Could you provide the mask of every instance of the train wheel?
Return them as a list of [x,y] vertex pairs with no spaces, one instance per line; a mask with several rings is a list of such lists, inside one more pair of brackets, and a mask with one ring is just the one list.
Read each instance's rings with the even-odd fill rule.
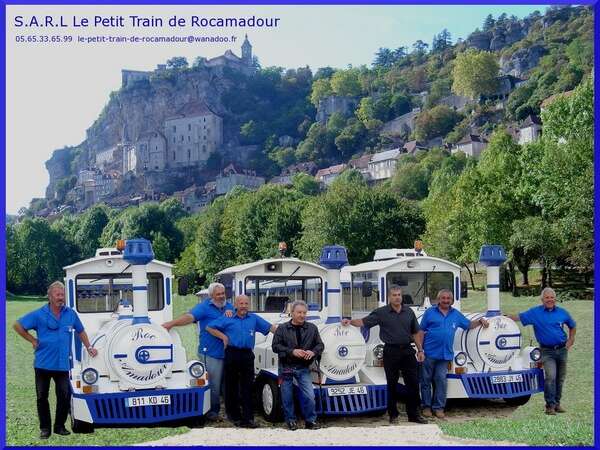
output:
[[71,416],[71,428],[73,432],[73,433],[80,434],[84,434],[92,433],[94,432],[94,428],[93,424],[75,419]]
[[527,403],[532,395],[526,395],[524,396],[505,398],[504,400],[508,405],[513,406],[521,406]]
[[196,417],[191,417],[185,420],[186,424],[189,428],[203,428],[206,422],[205,416],[194,416]]
[[259,388],[258,392],[261,411],[266,420],[270,422],[278,422],[282,420],[282,409],[281,394],[279,386],[276,381],[265,377],[262,377],[259,382]]

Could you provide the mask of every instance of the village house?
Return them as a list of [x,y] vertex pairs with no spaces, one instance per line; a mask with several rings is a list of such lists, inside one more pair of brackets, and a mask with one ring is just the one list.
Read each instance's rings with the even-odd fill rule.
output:
[[400,147],[393,149],[373,154],[368,166],[371,179],[375,181],[381,181],[392,177],[396,170],[397,161],[401,153]]
[[458,152],[462,152],[468,156],[478,158],[489,142],[483,137],[479,135],[473,134],[468,134],[453,146],[450,153],[454,154]]
[[316,173],[315,178],[318,182],[328,186],[346,169],[347,165],[345,164],[340,164],[328,167],[328,168],[321,169]]
[[521,145],[528,143],[533,142],[540,138],[542,134],[542,125],[541,121],[537,116],[533,115],[529,115],[523,122],[520,127],[518,137],[518,143]]
[[233,164],[229,164],[216,179],[216,195],[224,195],[231,191],[235,186],[240,186],[250,190],[256,190],[265,183],[265,179],[262,177],[256,176],[256,171],[246,170],[237,171]]

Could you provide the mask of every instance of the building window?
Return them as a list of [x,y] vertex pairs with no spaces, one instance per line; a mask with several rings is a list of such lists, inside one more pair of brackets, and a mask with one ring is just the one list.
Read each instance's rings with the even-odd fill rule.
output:
[[176,143],[176,138],[177,137],[173,136],[173,143]]
[[207,138],[207,136],[206,135],[203,136],[204,138],[205,141]]
[[191,124],[188,124],[188,131],[191,131]]
[[186,136],[188,137],[188,142],[191,142],[191,136],[190,135]]
[[176,132],[176,127],[174,124],[173,128],[173,132]]
[[191,151],[192,150],[188,149],[188,160],[192,159],[191,158]]
[[204,122],[206,122],[206,118],[204,116],[203,121]]
[[184,141],[184,137],[182,134],[180,137],[180,141],[183,142]]
[[173,162],[176,158],[176,154],[174,150],[172,154],[173,156]]
[[203,152],[206,153],[206,145],[203,145],[202,148]]

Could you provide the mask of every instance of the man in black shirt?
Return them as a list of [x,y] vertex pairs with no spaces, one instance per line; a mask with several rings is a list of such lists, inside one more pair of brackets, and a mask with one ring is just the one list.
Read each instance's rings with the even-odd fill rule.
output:
[[286,424],[291,431],[298,428],[295,415],[293,394],[294,388],[293,381],[296,380],[300,393],[300,404],[307,429],[317,429],[314,392],[311,373],[309,367],[315,359],[319,357],[323,351],[324,347],[316,325],[306,322],[307,306],[304,301],[295,301],[292,305],[291,311],[292,319],[288,322],[279,326],[275,332],[272,344],[272,348],[279,358],[279,376],[282,381],[281,386],[282,399]]
[[[380,338],[384,344],[383,361],[387,384],[388,411],[390,423],[396,423],[399,413],[397,407],[397,387],[400,371],[408,394],[406,410],[409,421],[424,424],[428,422],[420,414],[419,410],[420,400],[418,380],[417,363],[424,361],[423,342],[423,332],[421,331],[414,312],[407,306],[402,306],[402,291],[400,287],[392,286],[389,290],[389,305],[378,308],[362,319],[342,319],[342,325],[351,325],[369,328],[380,325]],[[415,352],[411,345],[414,341],[418,351],[415,359]]]

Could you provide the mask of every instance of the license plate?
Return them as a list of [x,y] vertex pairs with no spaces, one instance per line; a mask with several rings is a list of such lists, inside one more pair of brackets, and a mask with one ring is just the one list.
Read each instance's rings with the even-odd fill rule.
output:
[[171,399],[170,395],[160,395],[156,396],[151,396],[131,397],[126,399],[126,403],[127,407],[151,406],[156,405],[167,405],[171,403]]
[[358,394],[365,395],[367,394],[367,390],[366,386],[339,386],[335,387],[328,387],[327,390],[329,396],[341,396]]
[[500,384],[514,382],[522,382],[523,380],[523,375],[521,374],[512,374],[508,375],[500,375],[492,376],[491,379],[491,383],[494,384]]

